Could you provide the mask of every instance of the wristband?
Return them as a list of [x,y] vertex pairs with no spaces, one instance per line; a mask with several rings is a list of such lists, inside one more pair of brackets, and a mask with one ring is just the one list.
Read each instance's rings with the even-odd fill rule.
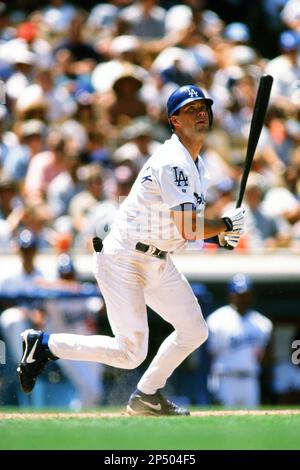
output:
[[222,219],[224,222],[226,226],[226,228],[225,232],[229,232],[233,231],[233,224],[230,218],[228,217],[223,217]]

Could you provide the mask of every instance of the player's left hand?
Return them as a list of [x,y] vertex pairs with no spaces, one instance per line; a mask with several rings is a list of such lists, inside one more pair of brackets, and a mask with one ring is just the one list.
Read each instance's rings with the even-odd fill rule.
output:
[[229,232],[235,232],[238,230],[243,230],[244,225],[245,221],[245,210],[242,206],[241,208],[237,208],[231,209],[225,212],[221,217],[224,221],[226,225],[227,229],[224,231]]

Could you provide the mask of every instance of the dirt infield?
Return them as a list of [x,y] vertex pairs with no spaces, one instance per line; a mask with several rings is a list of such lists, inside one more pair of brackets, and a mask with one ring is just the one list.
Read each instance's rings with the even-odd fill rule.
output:
[[[0,413],[0,420],[47,420],[66,419],[64,420],[73,419],[94,419],[113,418],[128,417],[129,415],[125,412],[92,412],[64,413],[50,412],[24,413],[20,412],[8,413]],[[215,411],[211,410],[207,411],[199,411],[191,412],[191,417],[230,416],[263,416],[286,415],[300,415],[300,409],[273,409],[271,410],[219,410]]]

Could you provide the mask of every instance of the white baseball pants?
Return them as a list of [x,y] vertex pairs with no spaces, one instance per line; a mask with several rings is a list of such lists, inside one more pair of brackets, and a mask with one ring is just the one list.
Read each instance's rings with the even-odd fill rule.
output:
[[137,251],[127,250],[121,250],[107,253],[103,252],[94,254],[94,273],[105,301],[107,309],[107,313],[114,337],[104,336],[88,336],[68,334],[50,334],[49,344],[50,350],[57,356],[64,359],[94,361],[120,368],[133,369],[137,367],[145,360],[148,350],[148,327],[146,309],[146,304],[174,327],[174,331],[163,342],[153,360],[139,382],[138,387],[143,393],[152,394],[164,387],[168,378],[183,360],[206,340],[208,335],[208,330],[199,305],[187,280],[177,269],[168,255],[166,259],[160,259]]
[[254,408],[260,405],[260,389],[258,377],[245,377],[241,378],[232,376],[217,376],[213,379],[216,384],[215,396],[222,405],[228,407],[235,407]]

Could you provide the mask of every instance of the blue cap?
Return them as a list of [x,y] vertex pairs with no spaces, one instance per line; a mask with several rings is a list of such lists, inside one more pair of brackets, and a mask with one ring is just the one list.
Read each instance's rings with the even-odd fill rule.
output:
[[241,273],[239,273],[234,275],[232,279],[228,284],[228,293],[233,294],[242,294],[252,290],[252,281],[245,275]]
[[37,248],[38,242],[37,238],[30,230],[26,229],[24,229],[18,234],[17,243],[20,249],[26,249]]
[[[185,105],[191,102],[198,100],[203,100],[210,108],[213,104],[213,100],[205,96],[204,92],[196,86],[192,85],[186,85],[176,89],[169,97],[167,103],[167,114],[169,118],[179,109]],[[209,120],[212,121],[212,119]]]
[[288,51],[297,49],[300,45],[300,35],[292,31],[289,30],[282,33],[281,34],[279,38],[279,45],[281,49]]
[[59,275],[66,275],[75,273],[75,268],[70,256],[68,254],[64,253],[58,257],[57,270]]
[[229,40],[231,41],[238,42],[248,42],[250,39],[250,34],[248,26],[243,23],[238,22],[234,22],[229,24],[228,24],[224,31],[224,37]]

